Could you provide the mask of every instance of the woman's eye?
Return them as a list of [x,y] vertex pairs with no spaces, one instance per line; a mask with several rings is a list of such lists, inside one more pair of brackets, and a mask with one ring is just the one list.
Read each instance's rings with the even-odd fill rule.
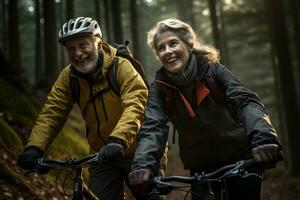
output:
[[171,43],[171,47],[175,47],[178,43],[177,41],[172,41]]
[[162,46],[158,48],[159,52],[165,51],[163,50],[166,49]]

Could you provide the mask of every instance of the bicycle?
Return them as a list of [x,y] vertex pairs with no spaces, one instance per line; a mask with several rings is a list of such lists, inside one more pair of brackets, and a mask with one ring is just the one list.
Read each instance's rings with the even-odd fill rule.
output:
[[[83,200],[84,198],[87,200],[100,200],[96,195],[92,193],[87,186],[83,181],[82,171],[84,167],[86,167],[90,164],[97,162],[99,162],[99,153],[95,153],[95,154],[90,155],[83,158],[79,160],[74,159],[62,160],[58,160],[42,158],[36,160],[36,164],[34,170],[33,169],[34,172],[43,173],[47,173],[49,170],[60,167],[67,173],[67,176],[74,178],[72,200]],[[63,191],[60,191],[58,187],[57,188],[58,190],[64,194],[69,195],[64,190],[64,186],[66,179],[64,179],[63,184]],[[57,175],[56,181],[57,182],[58,178],[61,172]],[[75,171],[75,176],[70,172]],[[69,169],[72,171],[67,171],[67,169]],[[59,185],[56,183],[56,187],[57,186]]]
[[[161,195],[168,195],[171,191],[177,190],[186,192],[185,198],[186,200],[188,195],[191,191],[190,189],[186,190],[185,188],[190,188],[190,184],[200,184],[216,182],[222,182],[226,178],[238,176],[242,177],[250,175],[254,175],[262,179],[260,175],[253,173],[248,172],[247,169],[254,167],[259,167],[263,169],[261,165],[253,160],[255,159],[250,159],[246,160],[241,160],[236,162],[232,164],[226,165],[212,172],[208,173],[203,172],[200,174],[196,174],[193,176],[170,176],[164,177],[160,176],[154,177],[151,184],[157,191]],[[208,194],[203,198],[206,200],[215,200],[215,194],[210,190]],[[281,154],[278,154],[278,161],[284,160]],[[153,194],[149,194],[146,199],[151,199]],[[183,184],[188,184],[186,185],[178,185],[178,183]],[[177,185],[175,184],[177,181]]]

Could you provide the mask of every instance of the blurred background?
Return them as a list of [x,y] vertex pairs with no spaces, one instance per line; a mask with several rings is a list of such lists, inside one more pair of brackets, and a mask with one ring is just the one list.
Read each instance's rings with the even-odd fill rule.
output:
[[[49,90],[59,73],[68,63],[68,58],[64,50],[57,42],[58,31],[63,23],[69,19],[80,16],[88,16],[98,20],[105,39],[108,43],[123,43],[128,40],[134,56],[142,62],[149,80],[153,80],[155,72],[160,66],[152,51],[147,45],[147,32],[157,21],[171,17],[175,17],[188,23],[192,26],[204,43],[216,47],[221,53],[221,62],[229,68],[241,81],[244,85],[257,93],[262,99],[282,142],[285,160],[275,169],[266,172],[263,195],[264,199],[300,199],[300,161],[298,157],[300,152],[300,108],[300,0],[253,0],[249,1],[243,0],[43,0],[1,0],[0,9],[0,150],[0,199],[66,199],[65,195],[58,194],[53,184],[53,176],[49,175],[45,177],[34,175],[24,178],[23,173],[15,164],[16,157],[23,149],[31,129]],[[79,157],[88,154],[88,149],[84,135],[84,124],[76,107],[74,107],[64,128],[47,153],[54,158]],[[178,154],[177,139],[175,143],[170,142],[169,163],[167,173],[176,175],[189,174],[182,167]],[[183,199],[184,193],[173,193],[166,199]],[[35,189],[40,185],[44,186],[39,190]]]

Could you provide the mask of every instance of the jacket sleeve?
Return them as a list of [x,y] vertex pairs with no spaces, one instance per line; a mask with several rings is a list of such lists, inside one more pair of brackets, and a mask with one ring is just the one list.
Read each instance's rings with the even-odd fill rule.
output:
[[147,100],[148,90],[142,78],[141,77],[128,60],[120,58],[119,63],[117,75],[117,79],[120,86],[120,90],[121,104],[123,112],[116,126],[110,135],[110,137],[121,139],[125,145],[126,151],[135,139],[138,131],[143,121],[144,117],[144,111]]
[[231,104],[236,115],[238,120],[242,123],[250,141],[253,147],[263,144],[279,144],[277,140],[277,135],[268,115],[264,112],[264,106],[259,98],[255,93],[244,87],[236,77],[225,67],[219,64],[215,64],[213,69],[213,73],[215,74],[217,84],[221,85],[225,91],[225,95]]
[[56,136],[62,128],[67,118],[70,111],[73,106],[73,102],[71,96],[71,92],[69,88],[69,82],[68,71],[64,70],[60,75],[54,84],[41,111],[31,132],[28,143],[27,143],[26,147],[32,146],[36,146],[42,150],[46,150]]
[[158,87],[155,83],[151,83],[149,90],[149,94],[147,106],[145,112],[145,119],[143,124],[139,132],[138,137],[138,146],[136,151],[131,169],[134,170],[145,168],[149,169],[156,175],[158,174],[159,164],[162,156],[165,150],[165,148],[168,138],[168,128],[167,121],[168,123],[168,118],[164,109],[163,100],[160,92]]

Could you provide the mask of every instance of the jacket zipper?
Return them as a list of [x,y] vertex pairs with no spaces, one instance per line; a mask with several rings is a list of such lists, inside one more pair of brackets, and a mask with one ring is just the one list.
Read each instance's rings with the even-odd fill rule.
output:
[[104,100],[102,92],[100,95],[101,98],[101,102],[103,109],[106,121],[107,123],[108,119],[107,112],[106,112]]
[[[98,135],[101,139],[104,144],[106,144],[106,142],[104,138],[102,136],[100,132],[100,123],[96,107],[95,101],[94,99],[92,100],[93,104],[94,112],[96,117],[97,123],[97,131]],[[92,83],[89,83],[90,91],[90,97],[88,98],[92,98],[93,96],[93,90]]]

